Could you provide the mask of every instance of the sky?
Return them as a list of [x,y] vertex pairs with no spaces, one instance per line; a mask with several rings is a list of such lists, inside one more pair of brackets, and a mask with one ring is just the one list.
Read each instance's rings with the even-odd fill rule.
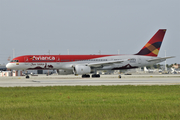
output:
[[23,55],[48,55],[49,53],[54,55],[59,54],[64,55],[69,53],[73,55],[78,54],[118,54],[118,50],[120,54],[135,54],[140,50],[159,29],[167,29],[158,57],[164,57],[166,52],[166,56],[177,56],[167,60],[167,64],[180,63],[180,53],[179,55],[180,47],[180,0],[0,0],[0,64],[4,64],[8,63],[8,57],[13,58],[13,50],[15,57]]

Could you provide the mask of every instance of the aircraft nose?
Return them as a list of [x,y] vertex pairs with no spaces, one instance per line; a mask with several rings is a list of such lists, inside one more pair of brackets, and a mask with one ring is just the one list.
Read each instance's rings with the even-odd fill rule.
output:
[[8,63],[6,66],[6,68],[11,69],[12,67],[11,63]]

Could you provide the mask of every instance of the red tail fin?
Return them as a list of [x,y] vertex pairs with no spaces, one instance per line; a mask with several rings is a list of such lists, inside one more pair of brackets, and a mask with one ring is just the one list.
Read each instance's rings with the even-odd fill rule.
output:
[[158,54],[163,40],[166,30],[167,29],[159,29],[156,33],[147,43],[136,55],[152,56],[158,57],[157,56]]

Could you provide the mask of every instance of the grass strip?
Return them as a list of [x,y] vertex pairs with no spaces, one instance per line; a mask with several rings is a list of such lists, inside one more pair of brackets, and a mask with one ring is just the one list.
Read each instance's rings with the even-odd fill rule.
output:
[[27,120],[43,120],[55,119],[72,120],[77,119],[82,120],[87,119],[85,120],[112,119],[162,119],[180,119],[180,85],[173,85],[171,86],[67,86],[45,87],[20,87],[0,88],[0,119],[2,120],[6,119],[11,120]]

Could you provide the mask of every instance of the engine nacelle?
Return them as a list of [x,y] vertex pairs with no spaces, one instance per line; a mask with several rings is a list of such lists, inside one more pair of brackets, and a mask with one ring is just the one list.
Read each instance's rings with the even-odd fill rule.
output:
[[64,70],[61,69],[57,70],[58,75],[65,75],[74,74],[73,71],[74,70]]
[[74,74],[78,75],[89,74],[90,74],[91,70],[92,69],[88,66],[82,65],[76,65],[74,68]]

